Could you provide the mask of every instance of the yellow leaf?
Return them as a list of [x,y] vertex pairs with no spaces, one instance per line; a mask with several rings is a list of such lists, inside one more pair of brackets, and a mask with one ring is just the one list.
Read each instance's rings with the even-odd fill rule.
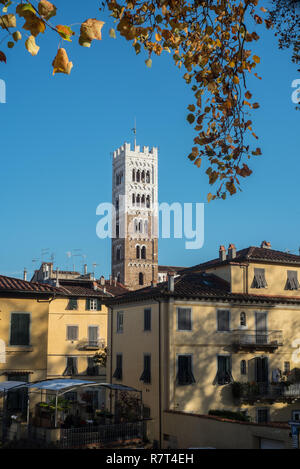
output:
[[0,16],[0,25],[2,28],[3,29],[9,28],[13,27],[12,28],[16,27],[16,18],[14,14],[10,14],[6,15]]
[[13,33],[13,37],[16,42],[22,39],[22,34],[18,31],[16,31]]
[[53,67],[53,75],[56,73],[61,73],[70,74],[71,70],[73,66],[73,63],[69,61],[67,53],[65,49],[61,47],[58,51],[56,56],[52,63]]
[[116,33],[114,29],[112,28],[110,28],[109,32],[109,36],[115,39],[116,39]]
[[253,58],[254,62],[258,64],[259,62],[260,64],[260,58],[258,56],[254,55]]
[[82,23],[80,31],[79,44],[85,47],[90,47],[92,40],[101,40],[102,38],[101,34],[101,30],[103,26],[105,23],[96,19],[91,19],[91,18]]
[[208,203],[211,201],[212,197],[213,197],[211,193],[208,193],[207,195],[207,199]]
[[236,76],[233,77],[233,82],[236,84],[238,84],[240,80],[238,80],[240,79]]
[[147,67],[151,68],[152,64],[152,60],[150,58],[145,61]]
[[51,3],[49,1],[45,0],[40,0],[38,7],[39,14],[46,20],[48,20],[52,17],[56,15],[57,8]]
[[162,39],[161,35],[158,33],[156,33],[155,36],[156,41],[160,42]]
[[25,46],[29,53],[33,56],[37,55],[38,51],[39,51],[40,47],[36,45],[35,38],[32,34],[25,42]]
[[45,23],[34,14],[29,12],[27,16],[26,14],[26,21],[23,27],[26,30],[30,31],[32,36],[36,36],[40,33],[44,33],[44,32],[46,28]]

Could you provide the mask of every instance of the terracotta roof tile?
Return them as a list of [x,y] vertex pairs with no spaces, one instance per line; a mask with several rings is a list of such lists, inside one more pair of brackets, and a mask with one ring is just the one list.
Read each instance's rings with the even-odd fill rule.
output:
[[49,285],[35,282],[30,282],[15,278],[6,276],[0,275],[0,292],[15,292],[38,293],[47,293],[54,294],[57,290],[56,288]]

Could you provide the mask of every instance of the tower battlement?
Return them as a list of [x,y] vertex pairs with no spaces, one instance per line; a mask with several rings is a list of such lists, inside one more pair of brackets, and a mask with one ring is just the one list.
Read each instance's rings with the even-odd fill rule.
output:
[[157,147],[153,147],[149,148],[149,146],[145,146],[141,147],[140,145],[133,146],[133,148],[131,148],[131,144],[126,142],[123,145],[113,152],[113,157],[114,159],[119,157],[125,154],[128,156],[136,157],[140,156],[141,157],[152,157],[157,158],[158,156],[158,149]]

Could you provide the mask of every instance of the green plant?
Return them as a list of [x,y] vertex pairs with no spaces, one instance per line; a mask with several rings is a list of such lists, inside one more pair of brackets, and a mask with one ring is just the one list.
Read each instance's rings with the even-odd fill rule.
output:
[[249,422],[250,420],[249,416],[248,416],[241,412],[236,412],[224,409],[225,410],[221,410],[215,409],[217,410],[211,409],[213,410],[209,410],[208,415],[216,416],[225,418],[233,420]]

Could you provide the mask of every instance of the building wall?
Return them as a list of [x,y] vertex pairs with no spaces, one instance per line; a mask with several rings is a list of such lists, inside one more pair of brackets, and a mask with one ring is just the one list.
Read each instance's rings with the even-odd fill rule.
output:
[[292,440],[290,436],[290,428],[277,426],[259,425],[235,422],[202,416],[172,412],[164,412],[164,429],[163,448],[180,448],[184,449],[191,448],[239,449],[259,449],[260,438],[267,439],[281,445],[285,449],[291,449],[292,445]]
[[[87,367],[87,358],[95,355],[98,350],[80,350],[79,345],[88,339],[88,326],[98,326],[99,339],[103,338],[107,344],[107,307],[102,304],[101,311],[92,311],[86,310],[86,299],[78,299],[78,310],[67,310],[68,298],[61,299],[56,299],[50,304],[49,315],[48,352],[48,378],[62,376],[66,366],[67,357],[72,356],[77,357],[78,369],[78,373],[84,380],[87,375],[86,373]],[[78,340],[74,341],[67,340],[67,325],[78,325]],[[101,378],[105,380],[105,368],[100,368]],[[97,378],[100,379],[100,377],[93,376],[93,379]]]
[[[14,371],[30,371],[29,380],[32,381],[44,379],[47,373],[47,340],[48,318],[49,303],[46,299],[12,298],[0,298],[0,339],[5,342],[5,354],[0,362],[0,381],[7,381],[7,375],[2,374],[7,370]],[[10,346],[10,327],[11,313],[30,313],[30,346]]]

